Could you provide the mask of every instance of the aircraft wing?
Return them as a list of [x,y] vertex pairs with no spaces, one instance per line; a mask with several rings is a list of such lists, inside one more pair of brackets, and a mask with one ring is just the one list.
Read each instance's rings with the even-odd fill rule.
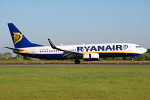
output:
[[48,39],[49,42],[52,48],[58,50],[63,51],[65,59],[66,58],[79,58],[83,56],[83,53],[76,52],[62,49],[58,48],[54,45],[50,39]]
[[14,51],[24,51],[16,48],[6,47],[4,48],[10,49]]

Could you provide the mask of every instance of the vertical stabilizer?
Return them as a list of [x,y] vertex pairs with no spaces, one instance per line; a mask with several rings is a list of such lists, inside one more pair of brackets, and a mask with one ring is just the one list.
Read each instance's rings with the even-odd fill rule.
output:
[[32,43],[21,33],[13,23],[8,23],[8,25],[10,32],[13,42],[15,48],[21,48],[30,47],[43,46],[41,45]]

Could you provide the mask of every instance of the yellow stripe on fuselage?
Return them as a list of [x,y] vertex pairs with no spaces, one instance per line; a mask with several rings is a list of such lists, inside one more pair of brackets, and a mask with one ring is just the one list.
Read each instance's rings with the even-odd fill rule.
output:
[[130,52],[83,52],[86,53],[123,53],[121,54],[128,53],[138,54],[142,54],[142,53]]
[[[84,57],[85,59],[89,59],[89,57]],[[98,57],[90,57],[93,58],[100,58]]]
[[[16,53],[29,54],[64,54],[62,53],[34,53],[22,52],[16,52]],[[14,52],[15,52],[15,51],[14,50]]]

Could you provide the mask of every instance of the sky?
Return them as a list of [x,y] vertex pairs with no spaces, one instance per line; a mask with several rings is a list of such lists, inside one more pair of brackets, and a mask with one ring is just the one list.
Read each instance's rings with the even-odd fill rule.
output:
[[17,27],[31,42],[49,46],[48,37],[52,40],[55,45],[64,44],[62,45],[79,44],[110,43],[131,43],[138,44],[147,49],[150,48],[150,0],[0,0],[0,53],[4,53],[9,52],[14,53],[10,50],[3,47],[14,47],[10,33],[8,29],[7,23],[14,23]]

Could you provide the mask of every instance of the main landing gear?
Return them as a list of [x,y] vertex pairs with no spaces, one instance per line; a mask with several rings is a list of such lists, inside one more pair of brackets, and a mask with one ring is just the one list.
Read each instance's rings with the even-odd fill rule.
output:
[[134,59],[132,56],[132,61],[133,63]]
[[80,63],[79,59],[76,59],[75,62],[75,64],[80,64]]
[[134,60],[134,56],[132,56],[132,63]]

